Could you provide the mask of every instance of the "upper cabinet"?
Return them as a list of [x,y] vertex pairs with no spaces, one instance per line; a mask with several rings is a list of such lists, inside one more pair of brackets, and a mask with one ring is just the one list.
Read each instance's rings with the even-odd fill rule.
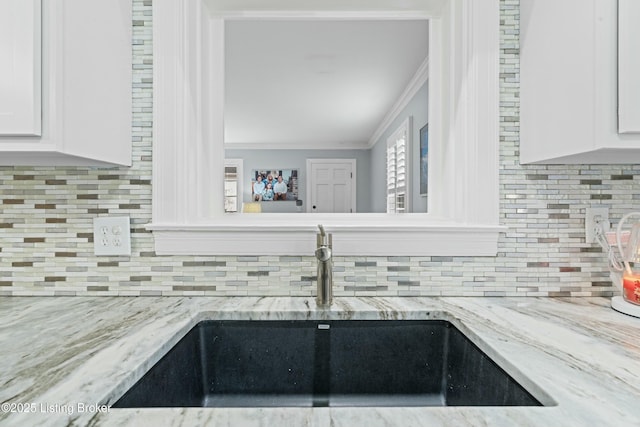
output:
[[640,32],[637,27],[640,20],[640,3],[636,0],[619,0],[618,14],[618,72],[619,78],[618,85],[619,129],[620,133],[640,132],[640,55]]
[[32,165],[93,166],[131,165],[132,89],[132,0],[3,0],[0,5],[0,64],[11,64],[0,68],[0,165]]
[[41,135],[41,5],[40,0],[2,0],[0,4],[0,65],[0,123],[0,134],[9,135]]
[[[520,0],[521,33],[520,94],[521,100],[520,123],[520,163],[563,164],[593,164],[636,163],[640,161],[640,63],[636,54],[640,32],[636,23],[640,20],[640,9],[635,0]],[[617,23],[620,15],[620,29]]]

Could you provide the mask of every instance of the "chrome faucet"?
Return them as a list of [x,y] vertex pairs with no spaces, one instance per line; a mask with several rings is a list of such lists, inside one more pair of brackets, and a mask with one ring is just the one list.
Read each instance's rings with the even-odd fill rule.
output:
[[326,233],[323,226],[319,223],[318,227],[320,232],[317,235],[317,248],[315,251],[315,256],[318,260],[317,271],[317,294],[316,301],[318,306],[327,307],[331,305],[333,297],[332,286],[333,277],[332,264],[332,235]]

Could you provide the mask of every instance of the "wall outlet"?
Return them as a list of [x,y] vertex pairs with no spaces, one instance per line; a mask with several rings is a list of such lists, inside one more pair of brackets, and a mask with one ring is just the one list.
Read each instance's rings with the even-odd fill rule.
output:
[[595,233],[596,225],[599,221],[603,221],[603,231],[606,232],[610,230],[610,224],[608,215],[609,211],[609,208],[603,207],[596,208],[586,208],[585,225],[586,243],[596,243]]
[[96,256],[105,256],[120,255],[131,256],[130,218],[128,217],[98,217],[94,218],[93,226],[94,232],[94,252]]

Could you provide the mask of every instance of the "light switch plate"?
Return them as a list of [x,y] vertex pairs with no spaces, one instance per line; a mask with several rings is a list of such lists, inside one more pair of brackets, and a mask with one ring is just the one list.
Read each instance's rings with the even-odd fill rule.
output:
[[131,250],[130,223],[130,218],[128,217],[98,217],[94,218],[93,226],[94,232],[94,252],[96,256],[109,256],[118,255],[131,256]]

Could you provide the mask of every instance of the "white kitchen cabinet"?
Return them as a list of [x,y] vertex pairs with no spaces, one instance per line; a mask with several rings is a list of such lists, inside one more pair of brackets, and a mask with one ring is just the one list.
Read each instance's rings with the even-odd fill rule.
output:
[[640,132],[640,55],[640,32],[637,27],[640,20],[640,3],[636,0],[618,0],[619,17],[618,22],[619,27],[618,40],[618,72],[619,78],[618,87],[619,131],[623,133]]
[[40,135],[41,130],[41,0],[0,0],[0,134],[11,135]]
[[[520,71],[520,159],[521,163],[560,164],[607,164],[640,162],[640,133],[621,133],[618,128],[618,2],[611,0],[521,0]],[[640,37],[638,25],[628,29],[636,32],[633,37]]]
[[35,132],[29,133],[5,132],[0,126],[0,165],[62,165],[66,166],[87,165],[103,166],[131,164],[132,94],[132,0],[42,0],[41,9],[42,54],[41,59],[42,90],[41,109],[42,122],[40,135]]

